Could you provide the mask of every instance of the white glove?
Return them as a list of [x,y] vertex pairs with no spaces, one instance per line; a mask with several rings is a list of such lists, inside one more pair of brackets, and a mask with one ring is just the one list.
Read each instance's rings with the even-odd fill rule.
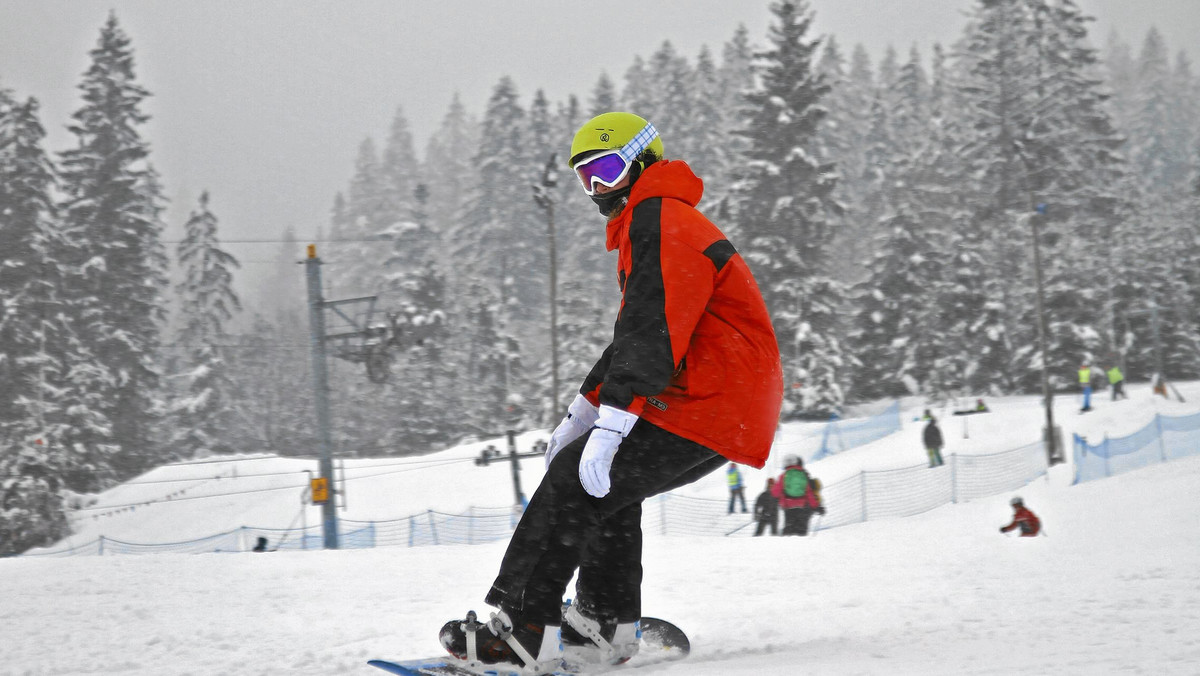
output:
[[595,426],[584,448],[579,466],[580,481],[586,492],[594,497],[601,498],[607,495],[611,487],[609,475],[613,459],[621,442],[628,434],[638,419],[637,415],[611,406],[601,405]]
[[597,409],[581,394],[577,394],[568,408],[567,414],[553,432],[549,440],[545,456],[545,466],[548,471],[552,461],[561,449],[587,432],[595,422],[599,414]]

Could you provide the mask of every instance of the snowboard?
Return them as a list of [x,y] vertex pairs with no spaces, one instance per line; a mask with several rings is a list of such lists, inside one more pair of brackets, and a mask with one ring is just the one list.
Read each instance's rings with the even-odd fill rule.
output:
[[[546,676],[577,676],[581,674],[597,674],[616,669],[640,667],[661,662],[679,660],[687,656],[690,651],[690,643],[685,633],[672,623],[654,617],[643,617],[640,622],[641,644],[638,653],[629,661],[619,665],[591,664],[561,668],[550,672],[542,672]],[[514,665],[498,664],[474,664],[449,656],[398,661],[391,661],[376,659],[368,661],[369,665],[399,676],[527,676],[528,672]]]

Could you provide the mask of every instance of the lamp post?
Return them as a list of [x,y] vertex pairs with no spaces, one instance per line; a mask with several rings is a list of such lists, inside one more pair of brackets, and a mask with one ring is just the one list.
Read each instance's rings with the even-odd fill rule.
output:
[[557,184],[557,178],[554,154],[551,154],[543,171],[540,184],[533,184],[534,202],[546,212],[549,255],[549,294],[551,373],[551,403],[554,410],[560,409],[557,399],[559,392],[557,334],[557,292],[556,236],[554,217],[554,189]]
[[1046,420],[1045,437],[1046,441],[1048,465],[1052,466],[1063,461],[1058,443],[1053,414],[1053,394],[1049,386],[1047,336],[1044,306],[1044,287],[1040,248],[1040,225],[1046,215],[1047,205],[1040,202],[1036,207],[1035,212],[1028,217],[1032,228],[1033,249],[1036,285],[1036,306],[1038,325],[1038,340],[1041,357],[1041,378]]

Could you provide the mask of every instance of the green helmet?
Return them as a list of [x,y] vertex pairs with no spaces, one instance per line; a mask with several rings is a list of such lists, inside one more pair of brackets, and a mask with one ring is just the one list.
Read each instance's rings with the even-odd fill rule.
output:
[[[576,133],[571,146],[568,166],[573,169],[576,161],[584,154],[600,150],[609,150],[621,148],[632,140],[649,124],[647,120],[635,114],[624,112],[608,112],[595,117],[584,123]],[[656,136],[643,152],[653,155],[653,159],[639,157],[641,166],[664,157],[664,147],[660,136]]]

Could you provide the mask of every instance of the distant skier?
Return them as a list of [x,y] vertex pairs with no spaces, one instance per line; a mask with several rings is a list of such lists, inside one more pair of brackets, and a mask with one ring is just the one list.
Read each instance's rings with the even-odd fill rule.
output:
[[778,515],[780,507],[778,498],[773,495],[772,491],[776,482],[774,478],[767,478],[766,489],[760,494],[756,500],[754,513],[756,524],[755,536],[761,536],[768,527],[771,535],[778,535]]
[[1083,403],[1081,408],[1081,412],[1091,411],[1090,400],[1092,392],[1092,375],[1089,363],[1085,360],[1081,365],[1078,372],[1078,379],[1083,397]]
[[745,497],[745,488],[742,475],[736,463],[730,463],[727,472],[727,481],[730,492],[730,499],[728,509],[728,514],[733,514],[735,509],[735,502],[740,501],[742,513],[748,513],[747,503]]
[[[647,498],[695,481],[732,461],[761,469],[769,455],[782,403],[782,368],[771,319],[748,265],[722,232],[697,209],[704,185],[685,162],[664,160],[662,139],[645,118],[613,111],[584,122],[573,139],[568,164],[606,220],[606,245],[616,256],[621,301],[611,342],[581,386],[562,423],[553,431],[546,455],[547,471],[516,527],[485,602],[500,609],[486,624],[453,619],[443,626],[439,638],[449,653],[464,659],[513,664],[531,671],[559,663],[565,643],[596,646],[603,661],[620,661],[638,650],[637,623],[641,617],[642,502]],[[527,168],[494,156],[516,182]],[[577,571],[574,602],[563,612],[563,594]]]
[[804,536],[808,534],[809,522],[814,512],[825,512],[814,490],[814,485],[800,457],[793,455],[786,459],[787,466],[770,491],[777,498],[784,511],[784,523],[782,535],[793,535]]
[[1041,529],[1040,520],[1032,511],[1025,507],[1020,497],[1014,497],[1010,503],[1014,510],[1014,515],[1011,523],[1000,528],[1000,533],[1007,533],[1019,527],[1022,537],[1033,537],[1038,535]]
[[1106,374],[1112,391],[1111,396],[1112,401],[1128,398],[1124,391],[1124,377],[1118,365],[1115,364],[1107,370]]
[[940,429],[937,425],[936,417],[930,416],[923,432],[923,442],[926,449],[930,464],[930,468],[940,466],[944,464],[941,452],[944,442]]

